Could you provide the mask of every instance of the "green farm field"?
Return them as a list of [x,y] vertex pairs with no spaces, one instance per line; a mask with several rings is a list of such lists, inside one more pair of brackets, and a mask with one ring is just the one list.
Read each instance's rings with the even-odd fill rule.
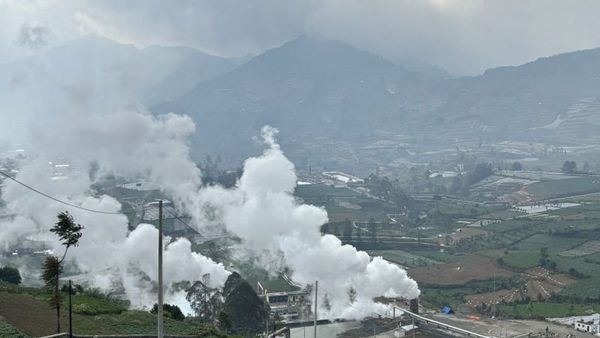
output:
[[535,200],[539,200],[576,195],[599,192],[600,190],[600,177],[592,176],[587,176],[583,177],[579,177],[556,180],[551,180],[533,183],[527,186],[526,189]]

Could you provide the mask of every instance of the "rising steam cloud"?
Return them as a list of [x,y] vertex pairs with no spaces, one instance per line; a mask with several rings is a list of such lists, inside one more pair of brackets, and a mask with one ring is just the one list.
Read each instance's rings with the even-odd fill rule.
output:
[[[265,127],[262,134],[267,148],[261,156],[246,160],[242,177],[235,188],[228,190],[218,187],[211,187],[200,191],[200,202],[209,205],[211,210],[218,209],[217,215],[227,230],[243,239],[243,247],[254,253],[273,269],[287,267],[292,271],[292,279],[305,285],[318,280],[330,302],[331,309],[323,309],[330,317],[357,318],[385,311],[386,307],[373,301],[374,297],[380,296],[416,298],[419,294],[416,282],[408,277],[404,270],[378,257],[371,259],[368,254],[348,245],[343,245],[339,239],[332,235],[321,236],[320,226],[327,222],[327,213],[323,208],[298,203],[293,196],[297,180],[293,164],[285,156],[275,140],[276,128]],[[357,292],[356,302],[351,305],[347,292],[352,286]],[[200,224],[204,223],[202,213],[197,213],[207,208],[199,208],[194,215]],[[278,262],[280,266],[272,266],[271,262]]]
[[[243,175],[232,190],[214,186],[201,189],[201,175],[196,165],[190,160],[187,139],[195,130],[193,121],[189,117],[173,114],[156,117],[142,110],[126,110],[107,114],[66,114],[64,122],[70,130],[39,131],[33,144],[36,154],[22,165],[18,178],[60,198],[88,208],[118,213],[121,209],[119,202],[111,196],[94,196],[92,186],[99,178],[112,174],[131,179],[145,178],[155,183],[172,198],[176,206],[193,217],[195,226],[201,232],[209,225],[217,225],[241,239],[239,250],[252,253],[274,274],[288,267],[293,280],[304,285],[319,280],[332,308],[322,310],[332,317],[358,318],[384,311],[386,306],[374,302],[373,298],[379,296],[401,296],[412,298],[419,295],[417,284],[407,276],[405,271],[379,257],[373,258],[331,235],[322,236],[319,229],[327,220],[327,213],[323,208],[298,203],[293,195],[297,179],[293,164],[284,155],[275,139],[276,129],[265,126],[262,134],[266,147],[263,155],[245,160]],[[157,275],[157,231],[152,225],[142,224],[132,231],[128,231],[126,215],[93,214],[75,209],[71,211],[77,221],[86,226],[81,245],[73,250],[70,260],[92,277],[92,285],[109,290],[116,284],[122,285],[134,307],[147,307],[154,303],[153,283]],[[57,251],[61,245],[48,232],[50,223],[65,206],[28,191],[13,182],[7,182],[2,197],[6,204],[4,212],[14,216],[0,223],[0,247],[5,248],[26,238],[36,237],[48,242]],[[190,242],[185,238],[165,241],[165,282],[168,287],[177,282],[199,280],[209,272],[213,286],[222,286],[229,273],[223,265],[192,251]],[[49,177],[48,162],[58,158],[69,158],[75,169],[66,180],[53,180]],[[181,294],[170,288],[166,299],[190,311]],[[356,301],[351,305],[346,291],[352,287],[357,291]],[[95,175],[88,175],[93,166],[96,171]]]
[[[36,151],[33,158],[22,163],[17,178],[60,199],[90,209],[119,213],[121,204],[111,196],[94,196],[92,186],[98,178],[111,174],[131,179],[145,178],[153,181],[166,193],[173,196],[177,205],[184,206],[187,202],[182,198],[191,196],[190,191],[197,191],[201,181],[199,172],[189,157],[184,140],[194,129],[194,123],[187,117],[171,114],[156,118],[144,111],[128,110],[107,114],[66,114],[61,121],[69,129],[37,130],[32,146]],[[59,212],[68,209],[77,221],[86,227],[79,247],[72,249],[69,260],[77,265],[80,270],[92,277],[91,285],[108,290],[121,285],[134,307],[149,307],[155,302],[154,283],[157,279],[157,231],[152,225],[141,224],[130,233],[127,217],[123,215],[97,214],[71,208],[34,193],[11,181],[7,181],[1,196],[6,203],[3,212],[12,216],[0,222],[0,248],[5,249],[26,239],[44,240],[57,252],[63,252],[60,244],[48,230]],[[189,313],[189,306],[181,302],[183,297],[170,287],[176,282],[201,280],[203,275],[209,273],[213,287],[221,287],[229,274],[223,265],[192,251],[190,242],[182,237],[172,241],[166,240],[164,257],[165,267],[166,301],[177,303]],[[71,171],[66,179],[52,179],[49,163],[58,159],[67,159],[75,169]],[[93,166],[97,171],[93,178],[89,173]]]

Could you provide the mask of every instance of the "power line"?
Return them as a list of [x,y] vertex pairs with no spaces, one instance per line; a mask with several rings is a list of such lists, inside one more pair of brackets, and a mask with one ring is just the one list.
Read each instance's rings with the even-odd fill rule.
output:
[[[123,212],[112,212],[93,209],[88,208],[65,201],[50,195],[35,188],[17,179],[3,171],[0,171],[0,175],[4,176],[9,179],[26,188],[42,196],[67,206],[81,210],[94,213],[112,215],[124,215],[137,213],[135,210],[129,213]],[[192,226],[186,222],[180,217],[174,213],[168,208],[164,209],[171,214],[171,216],[190,228],[197,231],[195,227]]]
[[188,222],[183,221],[183,219],[175,214],[170,209],[166,208],[165,210],[175,219],[176,219],[188,227],[197,232],[198,232],[196,228],[187,223]]
[[59,203],[78,209],[94,213],[113,215],[120,215],[125,214],[122,212],[111,212],[99,210],[92,209],[84,207],[59,199],[41,191],[35,188],[20,181],[8,174],[0,170],[0,174],[11,180],[28,189],[36,193]]

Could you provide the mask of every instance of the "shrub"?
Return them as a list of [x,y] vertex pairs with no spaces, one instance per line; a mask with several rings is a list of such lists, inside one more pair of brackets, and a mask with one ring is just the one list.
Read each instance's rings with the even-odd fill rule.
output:
[[5,281],[12,284],[16,284],[16,285],[20,284],[22,280],[18,269],[6,266],[2,268],[0,268],[0,280]]
[[[163,304],[163,316],[169,318],[180,321],[183,321],[185,318],[185,316],[177,305]],[[155,303],[151,311],[149,311],[153,314],[157,314],[158,310],[158,304]]]

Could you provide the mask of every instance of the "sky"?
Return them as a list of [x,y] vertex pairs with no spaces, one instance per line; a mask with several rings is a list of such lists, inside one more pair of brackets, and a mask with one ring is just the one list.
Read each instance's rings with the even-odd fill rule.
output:
[[438,66],[457,74],[477,74],[491,67],[521,64],[543,56],[600,46],[600,23],[595,14],[600,12],[600,1],[590,0],[336,0],[200,0],[196,1],[120,0],[92,1],[68,0],[0,0],[0,62],[12,60],[61,44],[85,34],[92,34],[141,47],[154,44],[191,46],[213,54],[225,56],[242,56],[259,53],[301,35],[306,35],[340,40],[396,62]]

